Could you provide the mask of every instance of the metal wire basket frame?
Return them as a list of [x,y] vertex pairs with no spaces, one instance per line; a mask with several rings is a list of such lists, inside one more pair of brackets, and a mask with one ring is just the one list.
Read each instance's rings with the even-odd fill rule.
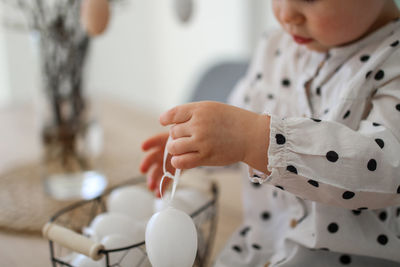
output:
[[[218,208],[217,203],[219,191],[216,182],[211,182],[210,192],[212,197],[209,201],[192,213],[190,215],[194,220],[200,216],[206,214],[206,219],[199,225],[195,223],[199,238],[199,246],[194,264],[197,267],[203,267],[207,266],[215,237],[217,221]],[[89,217],[85,225],[89,225],[91,221],[97,214],[106,212],[105,198],[115,189],[124,186],[138,184],[145,182],[145,177],[141,176],[130,179],[107,190],[101,195],[93,199],[80,201],[64,208],[59,211],[50,218],[49,222],[70,226],[71,222],[60,219],[64,216],[70,213],[81,209],[85,206],[87,206]],[[98,253],[104,254],[106,267],[113,267],[120,266],[119,264],[111,263],[110,258],[112,253],[125,251],[127,252],[132,249],[137,248],[143,252],[144,257],[148,258],[145,249],[145,241],[141,241],[141,242],[124,247],[113,249],[103,249]],[[50,258],[53,267],[64,266],[71,267],[75,267],[60,257],[61,252],[56,253],[56,242],[49,240]],[[74,230],[78,231],[82,228],[76,225],[71,227],[76,229]]]

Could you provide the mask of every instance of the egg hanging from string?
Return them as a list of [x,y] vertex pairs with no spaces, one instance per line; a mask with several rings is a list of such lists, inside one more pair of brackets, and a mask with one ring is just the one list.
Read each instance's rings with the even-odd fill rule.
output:
[[108,0],[82,0],[81,7],[81,23],[83,27],[88,33],[92,37],[99,35],[103,33],[107,27],[109,21],[110,15],[110,8]]
[[194,9],[194,4],[193,0],[174,0],[174,9],[179,20],[183,23],[187,23],[192,18]]
[[197,233],[196,228],[190,216],[189,216],[184,212],[174,208],[170,207],[153,215],[149,221],[146,228],[145,237],[146,249],[148,257],[153,267],[189,267],[193,266],[197,250]]

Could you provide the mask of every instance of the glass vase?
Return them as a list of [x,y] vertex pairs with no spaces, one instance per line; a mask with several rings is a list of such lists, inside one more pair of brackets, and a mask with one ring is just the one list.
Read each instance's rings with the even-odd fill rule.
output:
[[44,189],[51,197],[61,200],[82,199],[90,199],[102,194],[107,184],[107,179],[95,167],[95,159],[100,151],[102,139],[101,129],[91,114],[88,100],[84,93],[83,87],[84,67],[90,45],[90,39],[85,32],[66,17],[56,17],[35,33],[35,37],[41,69],[40,74],[42,79],[43,97],[40,113],[42,117],[41,130],[41,139],[43,146],[42,170]]

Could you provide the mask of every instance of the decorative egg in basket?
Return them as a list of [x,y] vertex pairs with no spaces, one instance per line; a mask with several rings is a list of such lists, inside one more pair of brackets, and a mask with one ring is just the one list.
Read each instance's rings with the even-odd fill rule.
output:
[[[199,203],[199,208],[192,213],[192,219],[184,212],[172,208],[168,208],[156,215],[157,220],[150,220],[145,245],[145,228],[146,220],[140,220],[124,213],[109,210],[113,192],[135,186],[145,187],[145,177],[138,177],[123,185],[111,188],[102,195],[94,199],[79,202],[65,208],[52,217],[43,230],[44,237],[50,240],[50,259],[55,267],[107,267],[116,266],[147,267],[152,266],[149,261],[152,256],[157,255],[153,266],[157,267],[158,252],[166,247],[176,248],[182,241],[189,245],[184,247],[186,252],[179,256],[182,260],[186,259],[186,263],[171,266],[207,266],[211,253],[211,249],[215,235],[217,209],[216,204],[218,192],[216,184],[211,181],[209,194],[204,193],[208,200],[204,203]],[[171,218],[184,222],[181,226],[170,222]],[[159,230],[155,231],[150,230],[155,224],[160,224]],[[206,221],[195,219],[208,213]],[[175,255],[171,255],[170,259],[175,260],[179,258]],[[149,203],[153,208],[154,198]],[[177,193],[185,190],[181,188]],[[198,239],[192,239],[197,235]],[[158,265],[164,267],[169,265]]]
[[137,220],[145,222],[152,216],[153,212],[153,205],[154,197],[146,188],[139,186],[132,185],[134,186],[127,186],[115,189],[111,192],[107,201],[107,207],[108,211],[120,213],[125,214]]
[[102,214],[97,215],[88,227],[83,230],[92,240],[100,242],[104,237],[114,234],[124,236],[129,239],[132,243],[136,243],[144,240],[144,224],[135,220],[128,216],[120,213],[107,212]]
[[204,193],[199,190],[192,188],[182,188],[176,192],[174,198],[169,202],[171,195],[168,191],[165,195],[165,199],[156,199],[154,202],[154,212],[158,212],[170,206],[183,211],[189,215],[190,215],[209,201],[210,201],[210,196]]
[[146,228],[146,250],[150,261],[154,267],[173,267],[177,266],[182,267],[191,267],[196,256],[197,246],[197,233],[196,228],[191,218],[184,212],[173,207],[169,207],[153,215],[149,221]]

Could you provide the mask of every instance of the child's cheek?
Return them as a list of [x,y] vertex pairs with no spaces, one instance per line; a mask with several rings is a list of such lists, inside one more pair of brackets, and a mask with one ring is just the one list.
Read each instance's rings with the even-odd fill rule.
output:
[[323,45],[328,46],[333,46],[341,44],[346,37],[343,31],[344,26],[342,22],[328,18],[320,18],[312,24],[312,28],[310,30],[313,38],[317,41]]

